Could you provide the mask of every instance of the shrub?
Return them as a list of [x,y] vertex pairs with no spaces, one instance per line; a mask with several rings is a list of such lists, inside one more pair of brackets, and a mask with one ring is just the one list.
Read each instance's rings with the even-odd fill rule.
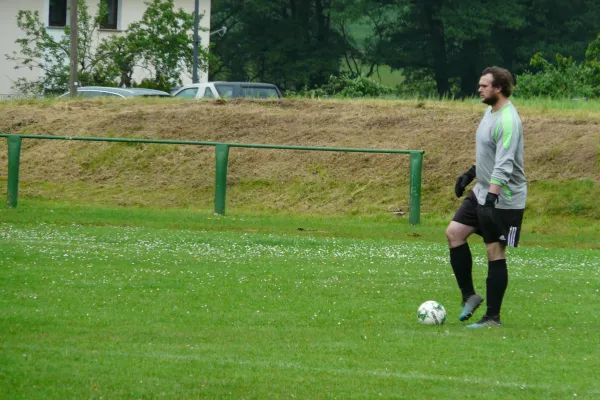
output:
[[380,97],[380,96],[393,93],[393,88],[382,84],[365,77],[359,76],[361,77],[351,78],[343,75],[341,76],[331,76],[328,83],[321,88],[333,95],[338,95],[342,97]]
[[401,97],[407,97],[434,98],[439,96],[436,82],[431,71],[424,69],[418,69],[414,70],[404,70],[405,78],[404,82],[396,86],[396,94]]
[[314,98],[317,97],[326,97],[330,96],[350,98],[365,97],[378,97],[394,93],[394,89],[365,77],[360,77],[352,78],[344,75],[336,76],[331,75],[327,83],[320,87],[312,89],[305,87],[297,92],[287,91],[286,96],[297,96]]
[[586,59],[585,63],[587,67],[591,69],[592,77],[592,85],[596,88],[600,87],[600,34],[598,34],[597,38],[589,44],[585,55]]
[[530,65],[539,70],[537,73],[528,72],[517,76],[517,84],[515,90],[515,95],[522,97],[540,97],[565,98],[589,98],[600,97],[600,63],[597,68],[592,62],[578,63],[573,61],[572,57],[565,57],[560,54],[556,54],[556,66],[545,60],[540,53],[536,53],[530,61]]

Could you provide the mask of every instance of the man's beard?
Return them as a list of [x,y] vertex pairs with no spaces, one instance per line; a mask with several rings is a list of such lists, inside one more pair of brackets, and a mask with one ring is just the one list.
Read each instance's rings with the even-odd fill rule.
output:
[[493,106],[498,102],[499,98],[500,97],[496,94],[495,94],[491,96],[492,97],[482,99],[482,102],[488,105]]

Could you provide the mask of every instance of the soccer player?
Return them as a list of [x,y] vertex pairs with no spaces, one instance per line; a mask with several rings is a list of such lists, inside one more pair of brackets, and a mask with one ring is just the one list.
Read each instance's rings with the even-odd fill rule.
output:
[[467,321],[482,303],[484,298],[475,292],[472,277],[472,257],[467,238],[474,233],[482,236],[487,250],[488,272],[486,283],[487,311],[481,320],[466,327],[472,328],[501,326],[500,311],[508,280],[506,253],[506,246],[517,247],[519,240],[527,193],[527,185],[524,173],[524,144],[522,123],[515,107],[509,99],[513,91],[514,79],[508,70],[498,67],[491,67],[484,70],[480,78],[478,91],[482,102],[488,105],[476,132],[476,163],[457,179],[455,186],[455,195],[460,198],[469,184],[477,177],[477,184],[470,190],[455,214],[446,231],[450,249],[450,262],[462,295],[463,308],[458,320]]

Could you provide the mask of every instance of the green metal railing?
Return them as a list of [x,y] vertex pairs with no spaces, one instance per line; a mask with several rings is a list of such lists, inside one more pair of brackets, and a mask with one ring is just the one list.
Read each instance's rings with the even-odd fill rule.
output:
[[225,215],[227,171],[228,165],[229,149],[233,147],[250,148],[320,151],[376,153],[397,153],[410,155],[410,185],[409,224],[420,224],[421,182],[422,178],[423,150],[397,150],[373,149],[296,146],[291,146],[256,144],[225,143],[215,142],[142,139],[56,136],[44,135],[28,135],[0,134],[0,137],[6,137],[8,144],[8,167],[7,206],[13,208],[17,207],[19,178],[20,158],[22,139],[74,140],[87,141],[138,143],[169,144],[214,146],[216,159],[215,198],[214,213]]

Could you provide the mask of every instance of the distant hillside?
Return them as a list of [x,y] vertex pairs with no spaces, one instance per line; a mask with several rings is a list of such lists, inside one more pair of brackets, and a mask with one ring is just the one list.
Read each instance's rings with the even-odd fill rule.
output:
[[[453,193],[454,178],[474,161],[474,133],[484,109],[483,105],[457,102],[303,100],[266,101],[192,102],[142,100],[136,101],[89,100],[85,101],[17,102],[0,104],[0,132],[81,136],[101,136],[298,145],[425,150],[423,181],[423,213],[448,214],[459,204]],[[21,195],[108,204],[212,208],[215,163],[213,148],[177,145],[137,145],[37,140],[24,140],[21,162]],[[321,213],[362,213],[408,211],[408,156],[273,150],[232,149],[230,153],[227,207],[261,210],[288,210]],[[526,145],[526,171],[531,184],[529,212],[600,217],[600,113],[558,112],[522,107]],[[0,190],[6,194],[6,140],[0,140]]]

